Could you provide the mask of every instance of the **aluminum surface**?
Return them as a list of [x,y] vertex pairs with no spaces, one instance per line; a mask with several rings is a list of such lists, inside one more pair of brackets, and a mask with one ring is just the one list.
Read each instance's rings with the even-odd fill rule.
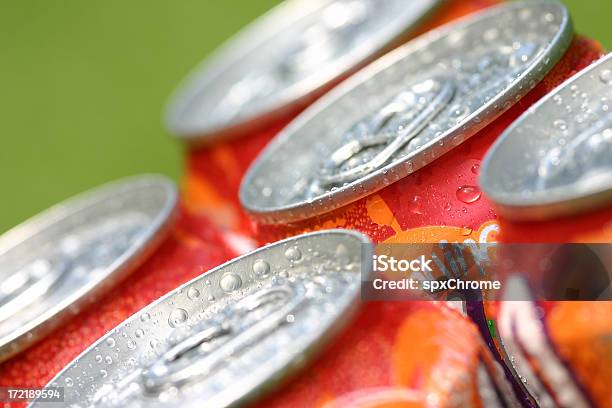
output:
[[[347,230],[328,230],[295,237],[275,243],[238,258],[207,272],[164,296],[129,318],[85,351],[52,380],[48,385],[65,387],[66,406],[101,407],[222,407],[238,405],[260,395],[303,365],[349,321],[358,305],[362,273],[362,256],[370,260],[373,247],[363,235]],[[45,401],[31,406],[49,406]]]
[[380,59],[352,77],[315,103],[296,119],[273,140],[250,168],[241,186],[240,197],[243,206],[258,220],[265,223],[284,223],[308,218],[322,214],[366,196],[414,172],[457,146],[488,124],[510,107],[538,83],[563,55],[572,39],[573,31],[566,8],[553,0],[510,3],[492,8],[429,32]]
[[440,0],[315,0],[292,0],[279,5],[243,30],[193,72],[172,98],[167,113],[167,123],[170,130],[180,138],[191,142],[202,143],[222,137],[239,135],[298,110],[334,81],[368,62],[399,43],[403,37],[413,31],[425,16],[437,6]]
[[608,54],[563,83],[521,116],[506,130],[488,153],[483,163],[480,181],[483,190],[499,208],[499,212],[506,217],[519,220],[540,220],[573,214],[612,204],[612,111],[609,106],[612,101],[612,54]]
[[161,176],[146,175],[121,180],[92,190],[52,207],[0,236],[0,360],[6,359],[38,340],[60,324],[67,317],[78,312],[83,306],[94,301],[104,290],[108,289],[133,270],[157,245],[165,235],[177,204],[177,192],[173,182]]

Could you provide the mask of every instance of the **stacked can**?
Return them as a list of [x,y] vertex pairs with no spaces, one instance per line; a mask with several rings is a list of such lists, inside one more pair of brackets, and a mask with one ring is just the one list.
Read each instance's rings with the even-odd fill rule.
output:
[[[592,243],[610,243],[612,238],[612,217],[610,195],[612,188],[612,116],[607,105],[612,97],[612,53],[565,82],[517,120],[496,143],[486,158],[481,178],[482,187],[497,207],[501,217],[501,240],[505,242]],[[534,283],[517,275],[512,282],[512,296],[522,295],[520,300],[486,304],[486,315],[497,323],[491,342],[495,350],[513,367],[514,375],[524,380],[525,386],[541,406],[582,407],[612,407],[612,399],[608,388],[612,381],[612,301],[557,301],[543,302],[535,296]],[[582,262],[578,267],[583,282],[573,282],[573,286],[592,286],[598,278],[596,269]],[[534,262],[527,261],[513,266],[518,272],[541,273],[543,257],[536,256]],[[610,274],[607,270],[607,276],[592,297],[605,290],[609,291]],[[582,294],[574,287],[570,298],[583,299]],[[556,275],[556,281],[568,280],[567,276]]]
[[6,387],[42,387],[61,369],[91,344],[126,318],[170,290],[231,257],[233,253],[226,246],[209,220],[188,215],[179,205],[176,187],[170,180],[160,176],[139,176],[111,183],[57,205],[0,236],[0,262],[3,280],[0,286],[0,362],[0,385]]
[[197,214],[206,214],[228,232],[249,231],[249,223],[238,203],[238,188],[245,171],[260,151],[295,115],[344,78],[418,33],[492,4],[495,0],[422,0],[406,2],[399,0],[341,0],[292,0],[278,6],[242,31],[201,67],[197,68],[175,95],[168,108],[167,121],[169,130],[187,144],[184,194],[187,208]]
[[494,147],[486,162],[487,171],[483,174],[481,182],[486,191],[498,208],[503,228],[503,241],[510,242],[612,242],[612,213],[610,209],[610,143],[611,139],[609,105],[610,91],[609,84],[612,80],[612,69],[609,55],[577,75],[550,94],[512,126]]

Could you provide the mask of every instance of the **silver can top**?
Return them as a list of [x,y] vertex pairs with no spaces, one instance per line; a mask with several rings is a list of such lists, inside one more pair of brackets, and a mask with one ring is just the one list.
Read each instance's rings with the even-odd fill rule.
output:
[[538,83],[563,55],[572,39],[573,31],[566,7],[554,1],[530,1],[511,3],[491,8],[425,34],[375,62],[352,77],[311,106],[279,134],[258,157],[245,176],[240,191],[241,204],[254,216],[264,223],[284,223],[317,216],[366,196],[414,172],[457,146],[488,124],[510,107]]
[[441,0],[415,0],[408,2],[404,0],[291,0],[280,5],[258,19],[226,44],[201,66],[197,68],[173,96],[167,110],[167,124],[171,132],[186,141],[201,143],[223,137],[240,135],[297,111],[333,82],[383,53],[416,28],[419,23]]
[[496,142],[486,156],[482,167],[480,181],[483,190],[498,207],[500,214],[510,219],[523,220],[542,220],[581,212],[612,204],[612,108],[612,54],[609,54],[569,79],[542,99],[514,122]]
[[[362,274],[369,275],[369,262],[362,262],[362,256],[370,260],[374,250],[365,236],[348,230],[328,230],[298,236],[266,246],[211,270],[169,293],[126,320],[80,355],[49,383],[47,387],[65,387],[65,406],[114,407],[227,407],[255,398],[305,363],[349,321],[358,304]],[[31,406],[45,406],[45,402],[35,402]]]
[[138,264],[161,239],[168,228],[177,203],[177,191],[173,182],[161,176],[146,175],[126,179],[99,187],[52,207],[0,236],[0,360],[5,360],[38,340],[60,324],[68,316],[77,312],[82,306],[95,300],[100,294],[133,270]]

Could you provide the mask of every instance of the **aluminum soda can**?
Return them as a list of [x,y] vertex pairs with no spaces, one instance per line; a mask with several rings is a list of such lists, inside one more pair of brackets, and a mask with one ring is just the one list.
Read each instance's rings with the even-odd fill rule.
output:
[[178,195],[174,183],[162,176],[144,175],[125,179],[104,185],[56,205],[15,227],[0,237],[0,361],[6,360],[39,340],[71,317],[75,310],[93,302],[127,276],[163,241],[175,219]]
[[[18,354],[14,353],[10,343],[6,346],[12,358],[0,364],[0,387],[42,387],[68,363],[94,342],[126,318],[170,290],[235,255],[224,243],[215,226],[206,217],[197,217],[185,211],[177,202],[176,188],[165,178],[139,177],[106,187],[54,208],[2,237],[2,272],[4,272],[6,249],[27,249],[28,256],[22,259],[31,259],[31,255],[46,255],[45,249],[61,248],[63,252],[47,259],[52,267],[63,266],[66,273],[51,287],[49,293],[61,289],[62,300],[59,304],[67,310],[65,318],[56,321],[54,314],[49,320],[51,332],[45,331],[46,336],[41,339],[35,335],[35,329],[24,323],[19,329],[25,341],[41,340]],[[88,284],[89,292],[84,292],[73,276],[95,278]],[[110,367],[119,363],[111,352],[102,363]],[[132,272],[118,284],[118,273]],[[6,259],[8,266],[16,265],[20,258]],[[101,191],[108,200],[96,203],[92,198],[99,200]],[[45,300],[39,303],[46,307],[52,303]],[[29,242],[40,247],[26,247]],[[127,339],[117,336],[117,343]],[[83,301],[72,301],[79,295]],[[59,309],[51,306],[48,313]],[[112,348],[110,339],[106,346]],[[153,219],[156,210],[158,217]],[[166,201],[162,200],[166,192]]]
[[608,112],[608,102],[612,97],[612,56],[608,54],[568,80],[540,101],[513,124],[492,148],[485,161],[484,170],[480,182],[487,195],[497,208],[503,228],[503,241],[510,242],[612,242],[612,173],[610,169],[612,154],[612,114]]
[[[506,130],[486,156],[480,181],[483,189],[500,212],[500,240],[510,243],[594,243],[610,243],[612,236],[609,229],[612,224],[611,200],[612,182],[610,167],[612,160],[612,118],[607,105],[612,95],[612,57],[610,53],[570,78],[526,112]],[[534,296],[534,284],[518,274],[511,281],[514,296],[521,294],[520,301],[485,302],[484,311],[488,319],[494,323],[490,341],[499,355],[503,356],[539,406],[584,407],[612,407],[609,385],[612,381],[612,301],[544,301]],[[583,262],[577,268],[591,284],[596,277],[594,269]],[[537,265],[548,259],[536,252],[531,263]],[[530,259],[519,266],[530,273],[538,270],[528,267]],[[557,281],[565,280],[566,276],[557,275]]]
[[[362,259],[371,257],[374,249],[365,235],[345,230],[328,230],[294,237],[272,244],[226,263],[188,282],[137,312],[86,350],[49,382],[49,386],[66,387],[64,406],[117,407],[194,407],[198,406],[221,407],[253,403],[257,406],[274,407],[362,406],[372,400],[400,403],[407,399],[418,407],[517,406],[499,365],[491,358],[474,325],[458,312],[438,302],[377,302],[362,304],[359,300],[361,280],[371,269],[370,262],[362,263]],[[33,403],[33,407],[46,405],[41,399]],[[321,356],[325,344],[332,344]],[[308,370],[297,371],[309,363]]]
[[371,0],[292,0],[284,3],[258,19],[226,44],[201,66],[197,68],[175,94],[168,107],[167,120],[169,130],[187,144],[185,173],[183,185],[186,206],[192,211],[206,214],[228,231],[249,231],[249,222],[238,202],[238,188],[246,169],[259,152],[293,117],[326,91],[361,67],[418,34],[452,19],[492,4],[495,0],[420,0],[407,2],[400,0],[375,1]]
[[491,8],[429,32],[381,58],[346,81],[319,100],[298,117],[271,142],[251,166],[241,185],[240,196],[242,204],[253,218],[256,238],[265,242],[305,231],[336,227],[356,229],[365,233],[375,242],[489,242],[494,240],[498,230],[495,212],[488,200],[481,196],[477,181],[481,159],[494,140],[521,113],[560,82],[601,54],[598,44],[574,35],[567,10],[560,3],[548,1],[510,2]]

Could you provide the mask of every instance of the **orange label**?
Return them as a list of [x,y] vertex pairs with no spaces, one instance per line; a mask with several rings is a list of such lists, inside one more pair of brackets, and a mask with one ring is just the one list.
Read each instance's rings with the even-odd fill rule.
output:
[[390,226],[396,234],[384,240],[383,243],[431,243],[444,241],[449,242],[468,243],[472,242],[481,243],[485,243],[496,242],[499,231],[499,226],[497,222],[492,220],[484,223],[476,230],[468,227],[446,226],[424,226],[403,230],[385,202],[379,195],[376,194],[369,198],[366,204],[368,215],[376,224]]

